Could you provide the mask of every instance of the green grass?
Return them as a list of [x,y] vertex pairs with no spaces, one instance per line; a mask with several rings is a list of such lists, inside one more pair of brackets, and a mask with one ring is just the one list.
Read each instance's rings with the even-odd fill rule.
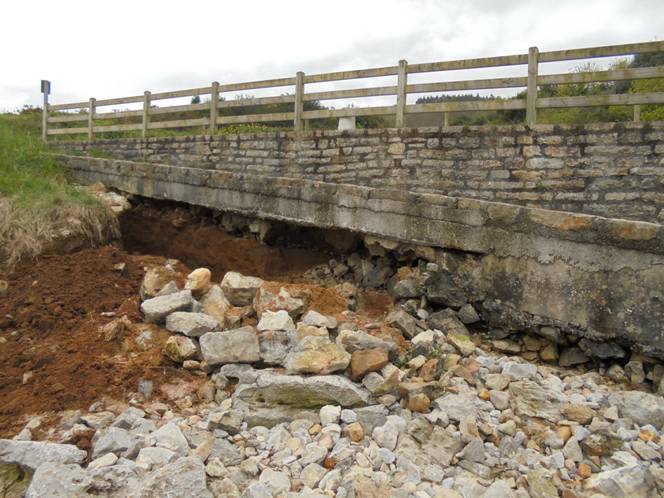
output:
[[21,260],[34,257],[53,246],[56,241],[64,236],[81,237],[92,244],[103,242],[110,233],[117,234],[117,221],[109,209],[87,191],[68,182],[64,171],[49,154],[40,137],[40,113],[33,111],[25,111],[18,114],[0,114],[0,267],[12,267]]

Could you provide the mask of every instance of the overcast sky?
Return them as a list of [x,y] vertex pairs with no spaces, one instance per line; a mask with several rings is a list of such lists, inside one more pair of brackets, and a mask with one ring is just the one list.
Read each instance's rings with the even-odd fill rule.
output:
[[180,1],[113,0],[109,2],[53,0],[46,1],[8,0],[0,5],[0,45],[2,64],[0,72],[0,110],[15,110],[26,104],[40,104],[39,79],[52,80],[51,103],[57,103],[140,94],[145,90],[164,91],[209,85],[210,81],[235,82],[290,76],[299,70],[310,73],[393,65],[402,58],[414,63],[527,52],[529,45],[548,50],[664,39],[664,0],[558,0],[554,1],[472,0],[412,0],[258,1],[246,0],[234,2],[196,0]]

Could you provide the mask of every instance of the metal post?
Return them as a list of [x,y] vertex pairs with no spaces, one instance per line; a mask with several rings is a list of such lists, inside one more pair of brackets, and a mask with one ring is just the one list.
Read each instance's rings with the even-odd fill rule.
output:
[[218,114],[219,92],[219,82],[213,81],[211,88],[210,113],[210,124],[209,129],[211,135],[215,135],[217,131],[217,118]]
[[303,121],[302,117],[303,111],[304,82],[304,72],[297,72],[296,77],[295,92],[294,115],[294,129],[297,131],[301,131],[303,128]]
[[149,112],[151,97],[151,91],[145,91],[144,94],[143,108],[142,127],[142,138],[145,139],[147,138],[149,121]]
[[405,127],[406,90],[407,80],[407,60],[400,60],[398,65],[397,84],[397,98],[395,127],[400,128]]
[[93,140],[94,122],[95,105],[96,99],[94,98],[89,98],[88,117],[88,140],[91,141]]
[[526,124],[530,126],[535,124],[537,120],[537,87],[538,65],[539,52],[537,47],[530,47],[528,54],[528,75],[527,88],[526,111]]
[[42,140],[47,143],[48,128],[48,124],[49,104],[48,97],[50,93],[50,81],[46,80],[41,80],[41,90],[43,94],[43,100],[42,123]]

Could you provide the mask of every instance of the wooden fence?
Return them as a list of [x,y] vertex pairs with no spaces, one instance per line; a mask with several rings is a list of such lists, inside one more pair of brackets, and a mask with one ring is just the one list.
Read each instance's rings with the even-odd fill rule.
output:
[[[396,127],[404,127],[406,114],[429,112],[443,113],[445,124],[449,112],[501,110],[526,110],[526,124],[537,123],[537,109],[617,105],[635,106],[634,115],[638,121],[639,104],[664,104],[664,92],[537,98],[537,87],[543,85],[567,84],[664,78],[664,66],[538,75],[539,65],[543,63],[628,55],[664,51],[664,41],[541,52],[534,46],[525,54],[426,63],[409,64],[403,59],[395,66],[305,75],[302,71],[291,77],[250,82],[221,84],[214,81],[210,86],[157,93],[145,92],[141,95],[43,106],[43,136],[85,134],[91,141],[96,133],[140,130],[143,138],[148,137],[149,130],[208,126],[210,135],[216,133],[218,125],[292,121],[295,130],[302,130],[306,120],[336,117],[394,115]],[[512,88],[527,89],[526,99],[501,99],[413,104],[407,104],[407,94]],[[526,76],[409,84],[408,75],[415,74],[520,65],[527,66]],[[313,110],[304,111],[304,102],[396,95],[396,105]],[[379,77],[396,76],[396,85],[367,87],[331,91],[305,92],[306,84]],[[293,111],[219,116],[219,109],[284,103],[293,105]],[[278,96],[221,100],[220,93],[292,86],[292,93]],[[157,107],[153,104],[160,100],[195,96],[209,96],[209,102]],[[204,117],[161,121],[151,120],[153,116],[191,111],[205,112]],[[99,112],[101,107],[142,102],[142,110]],[[138,123],[97,125],[94,120],[141,118]],[[84,122],[85,126],[71,127],[68,123]],[[57,111],[80,110],[76,114]],[[52,127],[51,124],[63,124],[67,127]]]

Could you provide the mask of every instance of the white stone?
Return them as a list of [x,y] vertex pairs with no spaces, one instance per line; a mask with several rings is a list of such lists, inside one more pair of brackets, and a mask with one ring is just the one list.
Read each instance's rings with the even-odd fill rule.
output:
[[341,406],[330,405],[326,405],[321,408],[319,413],[320,421],[321,425],[326,426],[324,425],[334,424],[338,423],[341,415]]
[[199,337],[204,334],[219,328],[219,322],[214,318],[204,313],[184,312],[173,312],[166,319],[166,327],[170,332],[179,333],[189,337]]
[[260,331],[274,330],[272,331],[295,331],[295,324],[286,310],[280,310],[275,312],[271,311],[264,311],[256,328]]

